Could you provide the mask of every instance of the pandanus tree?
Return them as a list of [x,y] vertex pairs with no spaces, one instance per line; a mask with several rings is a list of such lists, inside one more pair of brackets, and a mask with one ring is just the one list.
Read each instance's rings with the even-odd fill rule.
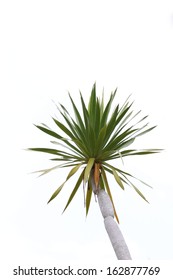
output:
[[153,130],[155,126],[149,127],[146,122],[147,116],[141,117],[141,110],[134,113],[132,109],[133,103],[129,101],[129,96],[122,106],[113,103],[117,90],[111,93],[105,106],[104,101],[104,95],[98,98],[96,94],[96,86],[94,83],[87,107],[81,92],[80,95],[80,106],[77,106],[69,93],[71,104],[71,111],[68,111],[61,103],[57,108],[59,113],[63,119],[63,122],[56,118],[52,118],[57,129],[50,129],[46,124],[36,125],[36,127],[56,140],[51,141],[53,148],[29,148],[29,150],[51,154],[53,158],[50,159],[58,164],[50,168],[38,171],[42,175],[58,168],[71,168],[65,180],[55,191],[50,198],[48,203],[54,199],[61,191],[66,183],[75,173],[80,172],[77,181],[73,187],[68,187],[71,191],[70,195],[64,210],[65,211],[73,199],[79,188],[83,186],[84,194],[84,198],[87,216],[90,207],[91,197],[95,195],[98,201],[104,220],[105,227],[118,259],[131,259],[130,253],[118,225],[119,219],[116,211],[110,186],[108,180],[108,173],[112,175],[117,185],[124,190],[125,186],[129,186],[133,188],[136,193],[146,201],[147,200],[140,190],[134,184],[134,180],[138,180],[147,185],[147,184],[125,171],[117,167],[116,160],[129,156],[159,153],[160,149],[140,149],[128,148],[137,138]]

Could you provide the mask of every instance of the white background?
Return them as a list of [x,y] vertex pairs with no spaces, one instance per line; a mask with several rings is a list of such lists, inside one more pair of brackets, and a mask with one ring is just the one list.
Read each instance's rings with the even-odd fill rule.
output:
[[53,126],[51,119],[57,112],[52,100],[62,103],[71,110],[67,92],[70,92],[77,105],[79,104],[79,88],[87,101],[93,84],[96,80],[99,97],[103,88],[108,96],[118,86],[117,101],[121,103],[131,92],[135,110],[142,109],[144,114],[149,114],[150,124],[159,126],[149,134],[137,141],[136,147],[145,148],[162,148],[166,150],[161,154],[143,157],[135,157],[125,160],[124,169],[152,185],[153,190],[139,184],[140,188],[151,203],[146,203],[127,187],[124,193],[110,177],[110,182],[120,220],[120,225],[134,260],[173,260],[173,217],[172,148],[172,115],[173,71],[173,1],[43,1],[0,1],[0,89],[1,99],[0,106],[1,128],[1,190],[0,203],[1,227],[0,238],[1,252],[4,262],[4,277],[19,265],[23,266],[45,264],[91,263],[96,266],[102,263],[109,265],[115,257],[104,227],[98,204],[93,201],[87,220],[83,203],[83,193],[82,188],[66,212],[61,214],[75,181],[72,178],[58,198],[48,205],[46,203],[52,193],[65,179],[66,171],[60,170],[49,175],[38,178],[30,172],[51,166],[48,157],[41,154],[26,152],[24,148],[49,145],[50,137],[37,130],[33,125],[43,122]]

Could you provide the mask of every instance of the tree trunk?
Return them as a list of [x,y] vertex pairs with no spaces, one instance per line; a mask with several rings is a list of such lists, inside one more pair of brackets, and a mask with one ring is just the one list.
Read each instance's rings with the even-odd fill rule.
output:
[[102,189],[100,189],[97,194],[99,205],[102,215],[103,215],[105,227],[111,242],[116,255],[118,260],[131,260],[131,256],[126,243],[122,234],[118,226],[118,225],[114,219],[114,212],[113,208],[112,203],[108,194]]
[[113,206],[111,200],[109,196],[104,190],[100,188],[99,184],[99,180],[98,179],[98,184],[96,185],[94,177],[94,169],[92,169],[91,172],[91,182],[93,193],[98,197],[98,201],[101,212],[104,219],[104,221],[105,227],[111,242],[116,255],[118,260],[132,260],[129,250],[122,234],[118,226],[118,225],[114,219],[114,211]]

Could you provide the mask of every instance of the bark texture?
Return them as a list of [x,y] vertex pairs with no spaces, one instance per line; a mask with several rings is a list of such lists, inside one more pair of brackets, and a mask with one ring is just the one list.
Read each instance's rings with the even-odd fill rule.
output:
[[97,194],[99,204],[102,215],[103,215],[105,227],[111,242],[116,255],[118,260],[130,260],[132,259],[128,248],[123,236],[118,226],[118,225],[114,219],[114,212],[113,208],[112,203],[108,194],[102,189],[100,189]]

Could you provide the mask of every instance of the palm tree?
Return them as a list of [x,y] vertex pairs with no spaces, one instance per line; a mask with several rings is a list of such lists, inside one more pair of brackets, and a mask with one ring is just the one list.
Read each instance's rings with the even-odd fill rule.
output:
[[118,186],[124,190],[124,185],[131,186],[146,202],[147,200],[138,188],[134,184],[133,180],[136,179],[147,185],[147,184],[125,171],[116,167],[112,162],[119,158],[123,161],[123,157],[138,155],[142,155],[158,153],[160,149],[133,149],[128,147],[134,142],[136,138],[149,132],[156,127],[148,127],[146,120],[148,116],[140,117],[141,110],[133,114],[132,108],[133,102],[129,102],[129,96],[122,106],[118,104],[113,107],[113,103],[117,90],[111,93],[110,97],[106,105],[104,105],[104,95],[99,99],[96,95],[96,86],[94,83],[88,105],[87,107],[82,96],[80,92],[81,110],[78,109],[69,93],[69,96],[73,110],[74,116],[61,104],[57,107],[59,112],[63,119],[64,123],[56,118],[52,118],[56,126],[56,132],[44,124],[36,125],[36,127],[53,138],[56,138],[56,141],[51,141],[53,148],[30,148],[29,150],[46,153],[50,154],[54,156],[51,160],[60,164],[47,169],[36,171],[43,175],[60,167],[62,168],[71,167],[71,169],[63,183],[55,191],[50,198],[48,203],[54,199],[60,192],[63,188],[65,184],[74,174],[80,170],[79,176],[66,204],[63,213],[71,202],[81,185],[83,185],[85,206],[87,215],[89,210],[92,194],[98,198],[100,209],[104,219],[104,224],[118,259],[131,259],[129,251],[118,225],[119,220],[113,200],[107,174],[110,173],[114,178]]

